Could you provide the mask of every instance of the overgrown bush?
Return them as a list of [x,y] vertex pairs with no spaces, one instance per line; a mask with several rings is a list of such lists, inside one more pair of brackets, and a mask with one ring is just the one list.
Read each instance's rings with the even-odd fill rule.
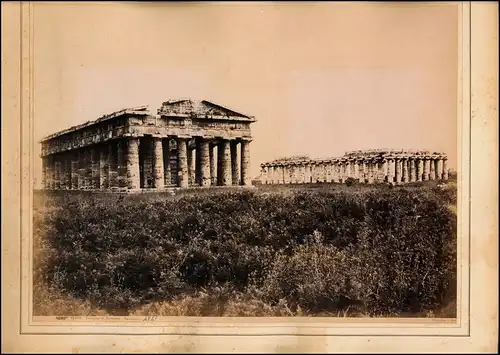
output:
[[220,192],[203,196],[184,196],[180,198],[169,198],[163,195],[148,196],[80,195],[63,194],[36,197],[35,228],[43,255],[36,258],[37,279],[50,288],[109,310],[128,310],[155,301],[176,300],[205,293],[217,297],[222,306],[201,312],[206,315],[223,314],[225,305],[234,305],[236,298],[273,308],[285,304],[290,311],[305,310],[311,314],[343,311],[349,309],[368,315],[397,315],[403,312],[428,312],[443,306],[453,298],[456,281],[456,216],[448,207],[454,196],[439,189],[399,188],[380,190],[326,191],[301,190],[290,194],[262,194],[258,192]]
[[357,184],[358,182],[359,184],[359,179],[354,178],[352,177],[348,177],[345,182],[346,185],[348,186],[352,186]]

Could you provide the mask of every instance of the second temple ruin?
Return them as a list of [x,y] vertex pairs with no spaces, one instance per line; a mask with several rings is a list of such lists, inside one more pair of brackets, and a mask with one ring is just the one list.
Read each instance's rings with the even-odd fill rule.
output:
[[260,183],[265,184],[286,184],[330,182],[344,182],[349,178],[355,179],[362,183],[378,183],[385,182],[397,184],[430,180],[448,180],[447,155],[443,153],[425,151],[380,149],[382,150],[351,151],[341,157],[317,159],[311,159],[307,156],[302,156],[283,158],[261,164],[261,170]]
[[132,191],[144,189],[160,189],[168,187],[251,185],[249,146],[252,139],[251,135],[250,124],[256,122],[254,118],[208,101],[197,101],[187,99],[165,101],[155,116],[151,115],[145,106],[122,110],[102,117],[96,120],[58,132],[42,139],[42,183],[45,189],[86,190],[119,190]]

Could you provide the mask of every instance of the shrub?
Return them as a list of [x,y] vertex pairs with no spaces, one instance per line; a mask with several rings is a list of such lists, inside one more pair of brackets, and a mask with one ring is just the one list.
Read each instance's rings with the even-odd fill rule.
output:
[[346,185],[348,186],[352,186],[357,184],[358,182],[359,184],[359,179],[351,178],[353,177],[348,177],[345,182]]
[[454,201],[452,185],[445,190],[434,188],[413,188],[334,190],[300,189],[292,193],[222,192],[200,196],[187,195],[173,198],[165,195],[134,196],[57,194],[36,196],[35,227],[38,252],[35,259],[37,282],[43,282],[48,288],[113,312],[132,309],[156,301],[179,302],[190,297],[205,302],[197,312],[220,315],[225,312],[247,314],[248,310],[241,302],[263,305],[270,312],[304,312],[311,314],[352,310],[371,315],[396,315],[405,312],[427,312],[443,306],[448,302],[456,283],[456,216],[447,206]]

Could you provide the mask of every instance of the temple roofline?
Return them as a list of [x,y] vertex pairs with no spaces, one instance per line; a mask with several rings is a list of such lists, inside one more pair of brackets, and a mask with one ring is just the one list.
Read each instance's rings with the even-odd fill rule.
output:
[[77,131],[81,129],[95,124],[101,122],[114,118],[127,115],[150,115],[149,107],[146,105],[136,107],[123,109],[104,115],[95,120],[89,121],[82,124],[73,126],[69,128],[59,131],[44,137],[38,142],[41,143],[65,134]]

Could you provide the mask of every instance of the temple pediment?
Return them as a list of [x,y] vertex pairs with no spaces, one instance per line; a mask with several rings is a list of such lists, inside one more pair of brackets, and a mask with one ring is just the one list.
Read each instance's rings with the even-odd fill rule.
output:
[[181,116],[192,116],[201,118],[222,117],[247,119],[253,121],[253,117],[236,111],[224,106],[205,100],[179,99],[181,100],[170,100],[162,103],[161,107],[158,111],[158,115]]

